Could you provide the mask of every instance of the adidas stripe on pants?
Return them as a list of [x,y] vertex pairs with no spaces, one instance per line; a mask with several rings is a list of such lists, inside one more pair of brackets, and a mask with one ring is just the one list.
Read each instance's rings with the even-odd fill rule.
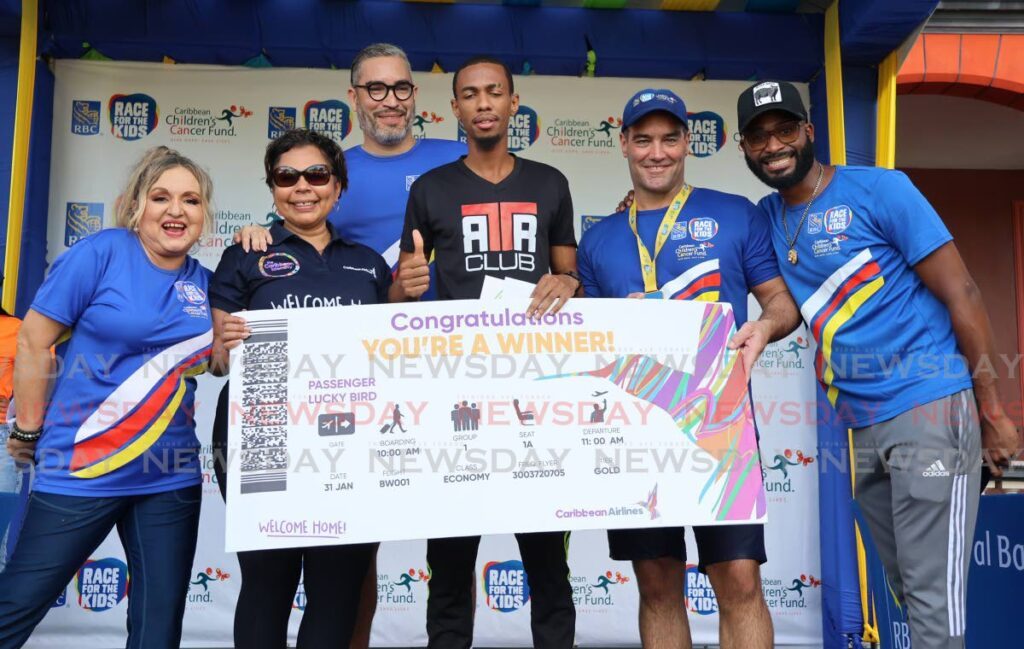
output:
[[903,413],[893,419],[853,432],[856,466],[856,498],[897,597],[906,605],[913,646],[925,649],[960,649],[964,647],[966,585],[980,492],[981,445],[979,419],[972,390],[965,390]]

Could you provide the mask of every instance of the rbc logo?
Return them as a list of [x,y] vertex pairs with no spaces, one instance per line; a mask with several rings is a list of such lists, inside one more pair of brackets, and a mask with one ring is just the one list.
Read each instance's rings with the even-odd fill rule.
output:
[[714,112],[708,111],[688,114],[688,123],[690,134],[690,154],[698,158],[708,157],[718,152],[725,143],[726,129],[723,118]]
[[293,107],[278,107],[270,106],[268,114],[268,139],[275,139],[287,131],[296,128],[296,109]]
[[323,101],[311,100],[304,105],[304,116],[306,128],[319,132],[330,137],[340,144],[345,137],[350,133],[352,126],[349,107],[340,100],[329,100]]
[[103,203],[68,202],[66,210],[66,222],[64,244],[69,248],[82,239],[89,235],[99,231],[102,227],[104,207]]
[[[538,139],[540,131],[540,121],[536,111],[524,105],[520,105],[515,115],[510,118],[508,128],[508,148],[510,152],[519,152],[529,147]],[[467,142],[467,134],[460,123],[458,129],[458,140],[463,143]]]
[[154,131],[158,123],[158,108],[155,100],[146,94],[136,93],[129,95],[113,95],[109,101],[109,115],[112,134],[119,139],[130,141],[138,140]]
[[530,591],[525,570],[521,561],[515,560],[510,560],[503,562],[490,562],[485,565],[483,572],[483,579],[488,607],[493,610],[505,613],[515,611],[526,605],[530,598]]
[[86,562],[78,572],[77,583],[79,594],[79,604],[83,609],[101,612],[117,606],[127,595],[129,584],[128,570],[125,563],[115,558],[108,558],[99,560]]
[[702,616],[711,615],[718,612],[718,605],[716,596],[707,575],[701,573],[696,565],[687,564],[684,596],[687,610]]
[[72,104],[71,127],[71,133],[81,135],[97,135],[100,131],[100,101],[73,100]]

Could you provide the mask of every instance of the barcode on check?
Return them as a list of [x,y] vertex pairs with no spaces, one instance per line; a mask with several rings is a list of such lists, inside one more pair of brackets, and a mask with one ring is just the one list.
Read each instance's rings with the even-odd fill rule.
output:
[[288,335],[287,320],[265,320],[248,324],[252,333],[242,347],[243,376],[242,381],[242,431],[240,488],[242,494],[286,490],[288,457],[287,453],[288,397],[287,375]]

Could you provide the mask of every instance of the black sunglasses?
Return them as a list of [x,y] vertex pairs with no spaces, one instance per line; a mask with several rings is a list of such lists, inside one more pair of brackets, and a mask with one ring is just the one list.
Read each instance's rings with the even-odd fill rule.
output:
[[321,164],[317,164],[300,171],[288,166],[282,166],[275,168],[272,172],[272,180],[275,186],[284,188],[291,187],[297,184],[300,177],[305,178],[308,184],[312,186],[322,186],[328,184],[333,174],[329,166]]
[[397,100],[404,101],[408,99],[412,96],[415,86],[411,83],[407,81],[401,81],[393,85],[389,85],[382,82],[373,82],[362,85],[355,85],[352,87],[364,89],[371,98],[376,101],[383,101],[387,96],[389,92],[393,92]]

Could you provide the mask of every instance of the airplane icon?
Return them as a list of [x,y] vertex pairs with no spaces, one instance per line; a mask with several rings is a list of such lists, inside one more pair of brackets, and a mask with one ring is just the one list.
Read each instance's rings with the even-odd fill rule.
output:
[[318,415],[318,432],[319,436],[325,436],[348,435],[354,434],[355,428],[354,413],[331,413]]

